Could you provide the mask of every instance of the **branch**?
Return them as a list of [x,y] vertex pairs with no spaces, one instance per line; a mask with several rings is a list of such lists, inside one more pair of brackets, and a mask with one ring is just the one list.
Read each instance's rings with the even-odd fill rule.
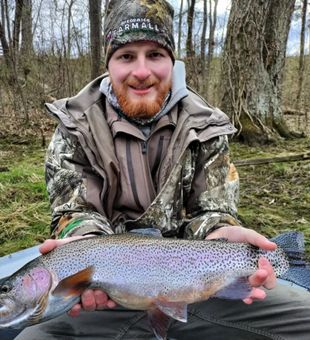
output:
[[310,159],[310,152],[306,152],[306,153],[297,154],[285,156],[278,156],[267,158],[248,159],[242,160],[237,160],[233,162],[234,164],[238,166],[255,165],[266,164],[280,162],[286,162],[302,160],[306,160]]
[[301,110],[294,109],[294,108],[287,107],[283,107],[282,111],[283,113],[283,115],[306,115],[306,112]]

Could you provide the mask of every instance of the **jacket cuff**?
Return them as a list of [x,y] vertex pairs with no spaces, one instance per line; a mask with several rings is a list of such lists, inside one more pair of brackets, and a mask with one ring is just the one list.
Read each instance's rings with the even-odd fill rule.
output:
[[59,238],[64,238],[74,236],[83,236],[92,234],[93,235],[106,235],[113,234],[113,233],[109,226],[98,226],[89,224],[85,225],[81,224],[70,229],[70,225],[68,226],[68,230],[66,227],[64,230],[59,236]]
[[219,223],[215,225],[208,230],[207,231],[205,235],[205,239],[206,238],[215,231],[223,227],[232,227],[232,225],[227,223]]
[[91,234],[98,235],[105,235],[114,234],[113,230],[106,219],[102,216],[99,220],[92,216],[88,215],[76,214],[76,216],[70,215],[65,215],[61,217],[56,228],[55,228],[52,236],[55,238],[60,239],[73,236],[83,236]]
[[195,218],[189,222],[185,229],[185,237],[189,239],[199,239],[203,240],[212,232],[217,229],[223,226],[228,226],[241,225],[239,221],[231,215],[222,213],[210,212]]

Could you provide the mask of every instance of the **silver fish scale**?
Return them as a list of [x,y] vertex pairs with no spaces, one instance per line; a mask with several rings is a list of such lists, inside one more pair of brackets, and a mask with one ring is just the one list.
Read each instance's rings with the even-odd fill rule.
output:
[[112,294],[121,291],[125,291],[129,294],[149,296],[172,296],[189,290],[194,291],[203,290],[214,281],[221,281],[242,276],[247,276],[254,272],[257,267],[258,258],[262,255],[266,256],[274,266],[277,276],[287,270],[288,264],[285,256],[281,250],[270,252],[264,252],[247,244],[233,243],[218,241],[192,241],[150,237],[133,234],[116,235],[83,239],[69,243],[37,259],[56,273],[60,280],[93,265],[95,269],[93,276],[94,286],[100,286]]

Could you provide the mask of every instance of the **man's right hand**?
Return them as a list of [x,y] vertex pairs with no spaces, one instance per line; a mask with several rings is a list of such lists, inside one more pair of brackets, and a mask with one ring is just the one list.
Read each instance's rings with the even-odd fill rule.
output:
[[[82,293],[80,303],[74,305],[68,313],[69,315],[74,317],[79,315],[81,310],[90,311],[100,310],[108,308],[112,308],[116,307],[116,303],[108,297],[108,295],[103,291],[99,289],[87,289]],[[49,252],[57,247],[75,240],[85,237],[91,237],[89,236],[75,236],[57,240],[51,239],[47,240],[41,245],[39,249],[42,254],[48,253]]]

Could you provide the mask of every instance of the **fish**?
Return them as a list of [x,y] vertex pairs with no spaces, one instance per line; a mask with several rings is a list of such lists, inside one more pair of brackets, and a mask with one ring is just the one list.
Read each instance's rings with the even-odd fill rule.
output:
[[166,339],[167,329],[170,318],[187,323],[187,305],[214,297],[229,299],[243,299],[249,296],[251,289],[247,278],[257,270],[259,257],[263,256],[271,262],[277,277],[282,277],[310,290],[310,272],[309,265],[304,258],[303,233],[289,232],[272,239],[279,245],[275,251],[265,251],[247,243],[233,243],[226,240],[187,240],[162,237],[157,231],[140,230],[128,233],[84,238],[70,242],[32,260],[5,280],[0,287],[0,328],[22,328],[54,318],[70,310],[75,303],[79,302],[81,295],[86,288],[99,288],[105,291],[113,301],[126,308],[147,311],[149,323],[157,339]]

